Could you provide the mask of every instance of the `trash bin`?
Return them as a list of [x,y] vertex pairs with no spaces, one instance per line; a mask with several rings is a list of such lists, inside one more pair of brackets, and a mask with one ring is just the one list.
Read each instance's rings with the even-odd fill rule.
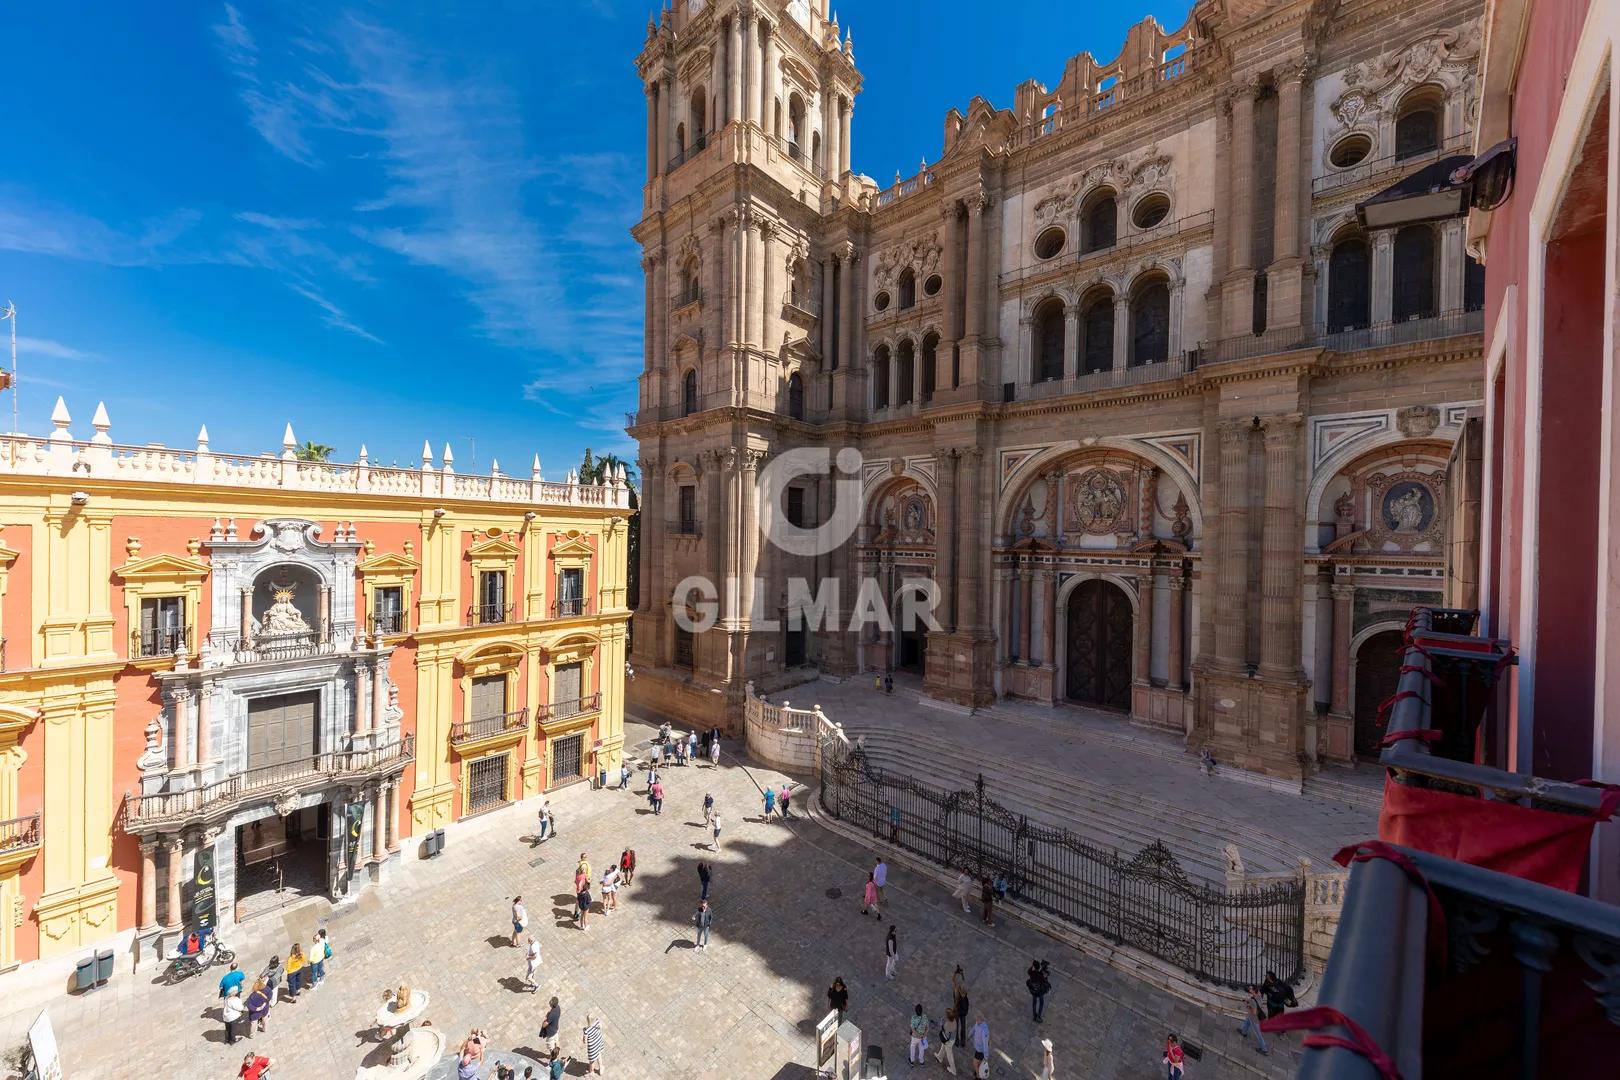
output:
[[110,950],[103,950],[95,953],[95,982],[100,985],[109,981],[113,975],[114,961],[114,953]]
[[425,858],[431,858],[437,854],[437,834],[433,832],[426,833],[422,840],[422,856]]
[[607,771],[604,767],[598,770],[598,777],[597,786],[600,791],[607,788]]
[[94,987],[96,979],[96,959],[93,955],[77,962],[75,969],[74,986],[76,990],[88,990]]
[[884,1057],[882,1047],[876,1044],[869,1044],[866,1048],[861,1077],[865,1080],[876,1080],[887,1076],[884,1066]]
[[446,837],[445,830],[441,828],[434,831],[433,835],[434,845],[433,854],[436,856],[442,853],[446,845]]

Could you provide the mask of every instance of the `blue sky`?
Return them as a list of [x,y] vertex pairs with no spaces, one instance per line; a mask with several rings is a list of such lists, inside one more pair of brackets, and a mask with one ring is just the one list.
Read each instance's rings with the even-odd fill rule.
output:
[[[642,282],[637,249],[626,231],[640,213],[645,104],[631,61],[642,45],[650,5],[635,0],[350,4],[242,1],[230,4],[27,4],[8,12],[0,215],[0,293],[19,308],[22,429],[42,434],[57,395],[67,398],[75,436],[87,437],[96,400],[106,399],[116,442],[188,445],[203,422],[217,451],[278,450],[284,423],[351,460],[364,441],[374,461],[416,463],[424,439],[453,446],[458,468],[523,472],[537,451],[549,477],[560,477],[586,446],[635,456],[621,429],[641,365]],[[1172,29],[1186,16],[1186,2],[1141,7],[1000,0],[991,19],[967,0],[839,4],[867,84],[855,111],[853,166],[885,183],[939,155],[944,111],[980,93],[1004,108],[1023,77],[1056,84],[1065,57],[1088,48],[1102,60],[1117,52],[1129,23],[1151,12]]]

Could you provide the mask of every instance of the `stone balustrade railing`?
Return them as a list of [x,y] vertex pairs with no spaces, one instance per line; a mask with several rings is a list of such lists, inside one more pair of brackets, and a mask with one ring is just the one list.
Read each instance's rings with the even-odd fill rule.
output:
[[1301,881],[1304,885],[1303,953],[1306,964],[1312,971],[1320,973],[1326,966],[1339,925],[1349,873],[1335,866],[1325,871],[1316,870],[1310,859],[1301,857],[1295,869],[1272,872],[1251,872],[1244,867],[1235,845],[1228,845],[1226,852],[1227,868],[1226,882],[1229,892],[1260,892],[1282,881]]
[[0,476],[49,476],[85,482],[118,481],[292,490],[338,494],[360,494],[572,507],[629,508],[629,486],[623,471],[614,471],[603,484],[582,483],[572,470],[563,482],[543,480],[537,456],[528,478],[502,475],[496,462],[489,475],[457,474],[448,444],[438,466],[426,444],[419,467],[405,468],[372,464],[363,445],[355,463],[300,460],[290,425],[284,434],[282,452],[247,455],[218,452],[210,449],[206,427],[199,432],[196,449],[117,444],[111,439],[105,407],[98,407],[93,425],[97,433],[89,440],[74,439],[68,429],[71,420],[60,398],[51,419],[55,429],[48,437],[0,435]]
[[817,704],[807,708],[792,707],[787,700],[778,705],[758,696],[751,680],[745,687],[745,735],[750,754],[776,767],[793,772],[814,772],[819,766],[821,745],[827,740],[850,745],[841,725],[829,720]]

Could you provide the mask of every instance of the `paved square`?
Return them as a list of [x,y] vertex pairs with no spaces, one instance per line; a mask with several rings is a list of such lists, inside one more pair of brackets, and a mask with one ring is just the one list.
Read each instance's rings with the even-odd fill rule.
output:
[[[757,785],[784,779],[726,753],[720,768],[668,769],[665,813],[655,818],[639,793],[570,789],[553,797],[561,835],[534,846],[532,806],[502,810],[453,835],[447,853],[435,862],[406,861],[388,885],[335,912],[320,903],[248,924],[232,943],[250,973],[325,922],[337,955],[321,988],[272,1010],[268,1033],[227,1048],[214,989],[220,970],[177,986],[155,985],[152,973],[120,971],[110,988],[51,1005],[67,1075],[76,1079],[135,1076],[232,1077],[247,1047],[276,1059],[275,1080],[353,1076],[356,1066],[382,1059],[370,1024],[384,988],[406,981],[433,994],[427,1017],[455,1043],[472,1026],[487,1028],[495,1046],[539,1054],[538,1028],[551,994],[562,999],[564,1051],[582,1055],[581,1030],[587,1011],[603,1017],[608,1075],[650,1079],[811,1077],[813,1023],[826,1012],[825,989],[836,975],[850,985],[850,1018],[884,1049],[891,1074],[945,1075],[942,1066],[906,1069],[906,1018],[917,1001],[936,1019],[943,1015],[954,965],[966,970],[973,1007],[990,1021],[996,1077],[1037,1077],[1041,1036],[1054,1040],[1061,1077],[1156,1077],[1168,1029],[1205,1050],[1191,1076],[1288,1075],[1296,1058],[1289,1050],[1262,1057],[1239,1041],[1234,1024],[1128,978],[1003,917],[993,931],[960,914],[942,889],[895,870],[883,923],[861,917],[859,896],[871,855],[801,816],[789,825],[762,822]],[[570,923],[572,872],[578,852],[587,850],[597,874],[628,845],[637,850],[640,868],[616,915],[594,915],[583,933]],[[523,952],[508,945],[510,897],[522,893],[545,952],[539,993],[522,991]],[[715,865],[713,945],[694,950],[691,921],[698,894],[697,863],[707,858]],[[1037,955],[1052,960],[1054,983],[1044,1026],[1031,1024],[1023,972]],[[724,852],[714,856],[700,823],[704,791],[713,791],[725,816]],[[891,919],[898,927],[902,960],[895,981],[883,979],[883,936]],[[0,1037],[19,1045],[32,1012],[0,1017]],[[652,729],[632,721],[628,741],[645,741]]]

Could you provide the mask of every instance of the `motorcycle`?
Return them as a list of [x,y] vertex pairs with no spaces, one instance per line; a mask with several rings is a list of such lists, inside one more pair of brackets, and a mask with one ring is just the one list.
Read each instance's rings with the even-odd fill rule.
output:
[[176,983],[196,975],[217,964],[229,964],[235,960],[235,953],[222,942],[218,935],[211,935],[200,952],[176,955],[170,962],[166,971],[167,980],[171,983]]

